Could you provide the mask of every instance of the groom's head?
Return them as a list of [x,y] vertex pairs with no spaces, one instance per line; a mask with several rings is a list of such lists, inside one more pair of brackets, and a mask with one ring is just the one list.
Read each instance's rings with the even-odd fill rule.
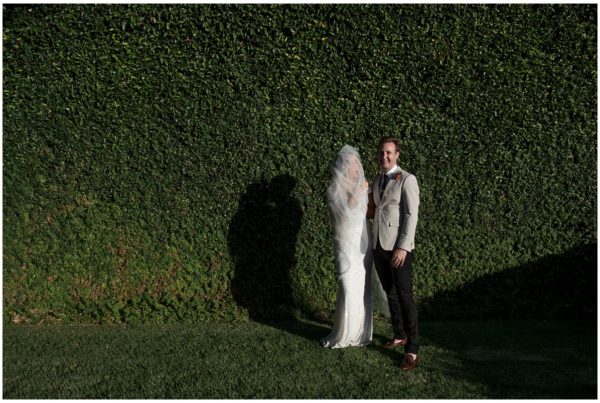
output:
[[399,156],[399,142],[395,137],[387,136],[381,138],[379,143],[378,150],[378,161],[381,169],[385,172],[389,170],[397,164],[397,160]]

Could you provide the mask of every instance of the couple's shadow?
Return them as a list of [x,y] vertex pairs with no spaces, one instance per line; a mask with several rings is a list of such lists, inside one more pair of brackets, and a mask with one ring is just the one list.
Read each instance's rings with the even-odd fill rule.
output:
[[291,273],[296,265],[295,251],[298,232],[300,228],[303,214],[299,201],[292,195],[297,181],[291,175],[280,175],[269,181],[263,181],[249,185],[243,195],[237,212],[231,221],[228,233],[228,241],[230,253],[234,260],[235,270],[231,285],[232,294],[238,306],[246,310],[251,320],[262,322],[269,321],[283,321],[293,319],[295,310],[291,278]]
[[296,246],[298,234],[302,223],[303,213],[300,203],[293,193],[296,185],[296,179],[289,175],[279,175],[268,181],[263,181],[250,184],[246,189],[240,201],[238,209],[230,223],[228,234],[228,242],[230,253],[234,260],[235,270],[231,285],[232,296],[239,307],[246,310],[250,319],[300,336],[317,343],[331,331],[332,321],[312,315],[306,320],[297,320],[292,283],[292,272],[296,266]]

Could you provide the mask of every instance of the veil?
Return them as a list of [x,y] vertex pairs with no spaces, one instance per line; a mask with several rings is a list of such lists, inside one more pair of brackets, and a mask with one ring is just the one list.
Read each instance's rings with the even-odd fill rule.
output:
[[357,149],[346,144],[339,152],[331,169],[332,177],[327,192],[327,201],[334,225],[342,223],[351,214],[363,214],[362,210],[366,207],[366,197],[368,190],[365,184],[365,177],[364,172]]

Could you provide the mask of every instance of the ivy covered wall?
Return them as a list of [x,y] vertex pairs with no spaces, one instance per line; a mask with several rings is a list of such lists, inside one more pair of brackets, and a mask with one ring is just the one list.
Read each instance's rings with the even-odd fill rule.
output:
[[[324,198],[331,162],[344,143],[358,147],[369,178],[377,174],[376,145],[382,134],[401,138],[400,166],[417,175],[422,193],[414,268],[415,292],[423,316],[548,316],[578,314],[595,316],[596,293],[597,125],[597,5],[144,5],[3,5],[3,278],[4,318],[11,321],[152,322],[270,319],[304,316],[328,318],[335,305],[336,281],[331,237]],[[580,290],[567,293],[559,285]]]

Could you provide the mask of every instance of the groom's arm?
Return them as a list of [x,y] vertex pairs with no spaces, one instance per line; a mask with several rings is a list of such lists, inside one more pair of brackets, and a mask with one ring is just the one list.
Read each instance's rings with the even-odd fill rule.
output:
[[402,197],[404,210],[399,213],[404,215],[403,220],[403,226],[399,230],[399,235],[396,241],[395,248],[403,249],[410,252],[414,247],[414,242],[417,223],[418,219],[419,199],[419,189],[416,177],[411,175],[405,180],[402,191]]

